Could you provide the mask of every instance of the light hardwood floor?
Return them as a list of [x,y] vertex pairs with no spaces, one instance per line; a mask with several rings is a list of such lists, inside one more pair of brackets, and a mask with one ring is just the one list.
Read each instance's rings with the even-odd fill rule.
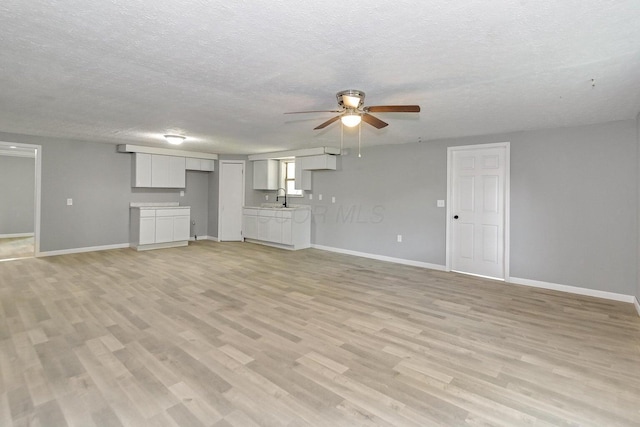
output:
[[0,426],[406,426],[520,426],[640,426],[640,320],[631,305],[336,254],[313,249],[291,252],[252,244],[198,242],[187,247],[144,252],[125,249],[0,263]]
[[14,238],[0,238],[0,260],[19,258],[32,257],[34,256],[34,237],[16,237]]

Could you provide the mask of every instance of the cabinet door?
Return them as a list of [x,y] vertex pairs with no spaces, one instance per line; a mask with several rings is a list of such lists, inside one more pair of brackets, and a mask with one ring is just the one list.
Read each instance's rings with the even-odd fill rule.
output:
[[173,241],[182,241],[189,240],[190,234],[190,216],[177,216],[173,218]]
[[201,170],[201,159],[195,158],[186,158],[185,163],[186,170]]
[[292,228],[293,222],[291,218],[286,218],[281,220],[282,222],[282,238],[281,243],[284,244],[291,245],[293,241],[292,238]]
[[151,244],[155,243],[155,242],[156,217],[140,217],[139,222],[139,244],[142,245],[147,244]]
[[151,160],[152,160],[151,169],[151,186],[154,187],[166,188],[169,187],[169,174],[170,156],[158,155],[152,155]]
[[185,188],[186,184],[186,180],[185,157],[179,157],[169,156],[168,175],[168,187],[173,188]]
[[265,241],[269,240],[268,237],[269,232],[268,230],[268,226],[270,222],[271,218],[269,217],[258,216],[257,219],[257,238],[260,240],[265,240]]
[[208,159],[201,159],[201,170],[204,171],[210,172],[214,171],[214,160]]
[[276,160],[258,160],[253,162],[253,189],[260,190],[276,190],[278,187],[278,168],[279,162]]
[[258,217],[254,215],[243,215],[243,238],[256,239],[258,238]]
[[141,153],[134,153],[134,180],[133,187],[152,187],[152,158],[151,154]]
[[270,218],[267,224],[267,240],[271,242],[278,243],[282,243],[282,226],[283,226],[281,218]]
[[155,239],[155,243],[164,243],[173,241],[173,226],[174,218],[170,216],[164,217],[156,217]]

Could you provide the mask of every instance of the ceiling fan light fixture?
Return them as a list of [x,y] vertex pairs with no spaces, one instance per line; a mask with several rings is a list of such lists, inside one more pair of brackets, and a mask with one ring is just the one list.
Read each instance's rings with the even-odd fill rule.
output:
[[361,91],[351,89],[338,92],[336,95],[337,100],[340,107],[357,109],[363,106],[364,101],[365,93]]
[[164,136],[167,141],[168,142],[173,145],[179,145],[183,143],[186,138],[185,136],[177,135],[164,135]]
[[342,124],[348,127],[354,127],[361,123],[361,118],[360,114],[356,113],[348,113],[341,116],[341,120]]

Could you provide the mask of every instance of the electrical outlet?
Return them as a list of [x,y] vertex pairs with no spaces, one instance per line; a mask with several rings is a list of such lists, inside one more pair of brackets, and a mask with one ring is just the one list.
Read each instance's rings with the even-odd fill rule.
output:
[[318,196],[318,200],[320,200],[321,202],[322,198],[322,194],[319,194]]
[[72,206],[73,204],[73,199],[71,198],[67,198],[66,202],[67,206]]
[[265,195],[265,200],[268,201],[269,199],[269,195]]
[[313,198],[313,194],[309,194],[309,200],[312,200]]
[[398,234],[397,237],[397,242],[402,242],[402,235]]
[[335,196],[332,196],[331,201],[333,203],[337,202],[336,201],[336,200]]
[[184,197],[185,194],[183,189],[182,191],[181,189],[180,193],[180,197]]
[[445,207],[445,200],[437,200],[437,207],[441,207],[439,208]]

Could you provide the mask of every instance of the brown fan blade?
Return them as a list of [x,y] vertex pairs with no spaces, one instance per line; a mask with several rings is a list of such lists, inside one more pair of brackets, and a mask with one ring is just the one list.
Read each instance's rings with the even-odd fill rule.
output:
[[313,129],[315,130],[322,129],[329,125],[338,120],[341,116],[336,116],[326,121],[318,126]]
[[287,112],[283,113],[286,114],[293,114],[310,113],[329,112],[334,113],[338,113],[343,112],[340,110],[313,110],[309,111],[305,111]]
[[362,120],[367,123],[377,128],[378,130],[389,125],[385,122],[367,113],[363,113],[365,114],[362,114]]
[[373,106],[365,107],[363,111],[370,112],[420,112],[420,105],[387,105],[385,106]]

